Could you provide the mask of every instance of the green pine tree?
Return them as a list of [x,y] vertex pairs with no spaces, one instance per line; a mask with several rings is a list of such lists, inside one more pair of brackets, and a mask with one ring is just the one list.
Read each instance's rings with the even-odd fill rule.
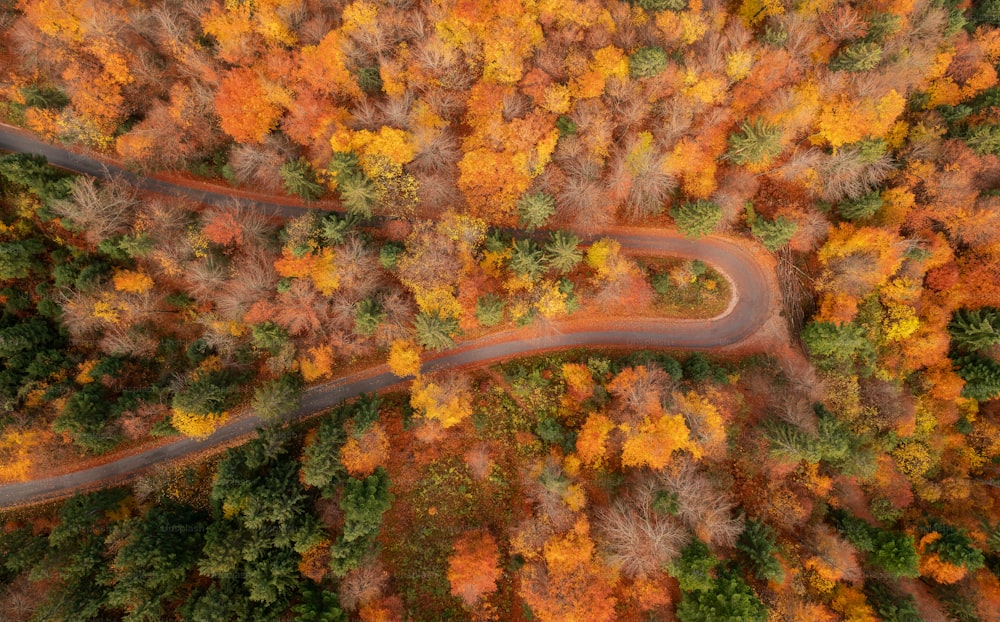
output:
[[780,154],[782,150],[781,139],[783,131],[780,127],[772,125],[761,119],[757,119],[752,122],[744,122],[741,127],[741,131],[729,136],[729,150],[725,157],[739,165],[759,165],[768,163]]
[[695,201],[687,201],[682,204],[671,209],[670,214],[681,231],[689,238],[700,238],[713,232],[722,220],[722,209],[717,203],[700,199]]

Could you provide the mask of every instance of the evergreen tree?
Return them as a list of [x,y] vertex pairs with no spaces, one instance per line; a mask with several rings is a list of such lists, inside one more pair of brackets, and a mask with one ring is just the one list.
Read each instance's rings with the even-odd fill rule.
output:
[[668,570],[673,577],[677,579],[681,589],[686,592],[699,591],[710,591],[714,587],[715,577],[715,568],[720,562],[711,552],[707,545],[698,538],[693,538],[681,551],[680,556],[671,563]]
[[882,208],[883,202],[879,190],[874,190],[856,199],[848,200],[843,202],[838,206],[837,210],[841,217],[850,220],[861,220],[869,218],[875,215]]
[[362,173],[358,171],[337,177],[337,186],[342,206],[351,214],[363,218],[368,218],[372,217],[377,198],[377,193],[374,184]]
[[744,530],[737,543],[736,548],[744,554],[751,570],[756,578],[763,581],[771,581],[782,582],[784,575],[783,570],[776,556],[777,548],[774,531],[764,523],[753,520],[745,522]]
[[476,313],[476,317],[480,324],[486,327],[492,327],[502,322],[504,315],[504,301],[498,296],[492,292],[483,295],[477,300]]
[[27,189],[37,196],[43,203],[47,204],[54,201],[69,198],[72,177],[64,171],[48,165],[46,157],[32,154],[9,154],[0,156],[0,177],[8,183]]
[[342,576],[357,566],[370,549],[381,524],[382,515],[391,505],[392,497],[389,491],[390,481],[387,471],[380,466],[372,475],[364,479],[350,478],[345,482],[340,504],[345,516],[345,522],[342,534],[335,545],[331,549],[331,569],[336,576]]
[[549,243],[545,247],[545,256],[549,266],[563,274],[570,272],[577,266],[583,257],[583,253],[579,248],[580,240],[573,234],[561,231],[556,231],[551,234]]
[[773,252],[778,250],[786,245],[792,238],[797,231],[798,225],[796,222],[785,219],[783,216],[779,216],[772,221],[768,221],[761,217],[756,217],[751,225],[751,233],[760,240],[764,247]]
[[868,562],[895,578],[919,576],[919,555],[912,535],[870,525],[863,520],[849,515],[840,509],[830,513],[831,519],[840,532],[860,551],[868,553]]
[[459,324],[458,319],[450,316],[442,316],[437,310],[432,313],[419,312],[414,321],[417,338],[420,345],[427,349],[440,350],[454,346],[453,336],[459,332]]
[[280,173],[287,191],[292,194],[296,195],[306,201],[313,201],[322,196],[324,189],[311,165],[303,158],[285,163],[280,169]]
[[125,622],[157,622],[165,618],[165,603],[176,598],[176,592],[181,588],[202,552],[203,534],[207,516],[198,510],[166,500],[151,509],[145,517],[134,520],[124,526],[121,534],[115,534],[114,539],[124,542],[117,551],[113,564],[115,582],[108,596],[108,604],[126,611]]
[[659,74],[665,69],[668,62],[668,57],[663,48],[657,46],[640,48],[629,57],[629,65],[630,75],[634,78],[640,78],[651,77]]
[[343,428],[345,418],[343,409],[338,409],[329,415],[325,416],[317,428],[311,442],[305,448],[302,459],[302,480],[306,485],[319,488],[324,498],[330,498],[346,472],[340,460],[340,449],[347,440]]
[[384,318],[385,314],[379,302],[374,298],[367,298],[356,303],[355,308],[355,331],[360,335],[369,337],[373,335]]
[[301,374],[295,372],[282,374],[279,378],[266,382],[255,389],[251,405],[255,414],[264,421],[275,422],[294,411],[298,406],[301,400],[304,382]]
[[768,123],[762,119],[756,119],[752,122],[744,122],[739,133],[732,134],[729,138],[729,149],[725,157],[738,165],[747,165],[751,166],[765,164],[771,161],[781,153],[782,149],[781,140],[783,130],[779,127]]
[[44,265],[41,260],[41,256],[46,250],[43,244],[33,239],[26,239],[0,243],[0,280],[23,279],[44,270]]
[[336,245],[342,243],[357,222],[357,217],[351,214],[341,217],[334,213],[327,213],[320,221],[320,236],[323,242],[329,245]]
[[342,611],[336,593],[319,586],[312,585],[303,589],[300,602],[291,608],[295,616],[291,622],[348,622],[348,616]]
[[517,208],[521,223],[529,231],[539,227],[543,227],[548,221],[555,211],[555,201],[553,196],[544,192],[538,191],[523,194],[517,205]]
[[832,71],[860,72],[871,70],[878,66],[882,59],[883,49],[879,44],[873,42],[857,41],[846,45],[831,61],[829,66]]
[[768,611],[749,585],[734,572],[727,570],[720,573],[719,578],[711,582],[709,589],[683,592],[681,602],[677,605],[676,615],[679,622],[718,622],[724,620],[728,622],[765,622],[768,618]]
[[636,0],[636,4],[642,8],[651,11],[660,11],[669,10],[677,12],[684,10],[687,6],[687,0]]
[[883,622],[909,622],[922,619],[920,612],[916,605],[916,601],[911,595],[902,593],[895,589],[885,582],[872,580],[867,580],[863,589],[868,602]]
[[953,361],[957,367],[957,373],[966,383],[963,388],[962,395],[980,401],[986,401],[1000,396],[1000,364],[990,358],[979,355],[971,354],[959,357]]
[[974,310],[966,309],[960,309],[955,312],[948,326],[953,345],[965,351],[982,351],[1000,343],[1000,310],[988,307]]
[[810,322],[802,332],[802,339],[810,354],[822,368],[832,368],[848,364],[858,358],[867,359],[872,353],[872,347],[862,328],[854,324],[837,325],[832,323]]
[[516,240],[513,244],[511,256],[509,262],[510,267],[516,274],[527,276],[530,280],[534,281],[541,275],[544,270],[543,261],[543,252],[533,240],[529,239]]
[[945,562],[965,568],[968,572],[974,572],[984,566],[985,560],[982,551],[973,546],[973,542],[964,530],[953,526],[940,520],[931,518],[924,521],[921,526],[921,531],[926,534],[934,532],[941,534],[939,538],[927,544],[926,550],[935,553]]
[[287,332],[283,327],[273,322],[267,321],[260,324],[253,325],[251,333],[254,347],[268,352],[272,355],[276,355],[288,341],[289,337]]
[[1000,0],[981,0],[975,4],[972,13],[972,19],[978,24],[1000,26]]
[[714,202],[700,199],[696,201],[687,201],[682,204],[671,209],[670,214],[685,237],[694,238],[700,238],[713,232],[722,220],[722,211],[720,206]]

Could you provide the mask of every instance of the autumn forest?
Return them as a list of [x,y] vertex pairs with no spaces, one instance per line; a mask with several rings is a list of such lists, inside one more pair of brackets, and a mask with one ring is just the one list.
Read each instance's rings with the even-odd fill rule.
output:
[[0,0],[0,620],[43,622],[389,621],[1000,622],[1000,0]]

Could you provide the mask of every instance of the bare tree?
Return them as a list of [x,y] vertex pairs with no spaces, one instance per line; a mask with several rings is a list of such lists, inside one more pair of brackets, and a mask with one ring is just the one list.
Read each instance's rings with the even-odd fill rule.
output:
[[845,199],[856,199],[871,191],[889,176],[893,169],[893,161],[891,156],[886,154],[873,161],[866,160],[858,147],[846,146],[821,161],[817,170],[822,184],[820,198],[827,201],[836,202]]
[[186,273],[188,284],[188,292],[197,299],[204,302],[212,301],[223,286],[226,280],[226,268],[213,259],[207,256],[187,266]]
[[278,279],[271,260],[264,253],[251,253],[242,255],[235,261],[231,270],[231,276],[214,298],[216,309],[220,314],[230,320],[241,321],[253,303],[269,296]]
[[664,509],[656,507],[661,490],[655,478],[646,478],[630,495],[618,499],[608,508],[598,512],[597,524],[608,561],[621,569],[624,574],[631,577],[651,575],[659,571],[674,559],[688,539],[686,529]]
[[696,533],[702,540],[721,546],[732,546],[743,529],[743,519],[732,516],[732,511],[737,506],[730,494],[717,488],[706,475],[691,460],[684,460],[676,464],[670,469],[659,473],[659,486],[677,496],[677,517]]
[[122,233],[134,219],[139,203],[138,194],[134,187],[121,178],[115,177],[99,185],[92,177],[80,176],[73,180],[69,198],[55,202],[52,208],[55,213],[71,221],[82,230],[87,241],[95,245],[113,235]]
[[268,137],[262,145],[244,144],[237,145],[230,154],[229,163],[236,181],[241,184],[245,184],[266,192],[277,192],[283,189],[283,181],[280,172],[281,166],[288,160],[289,152],[278,140]]
[[387,585],[389,576],[378,559],[371,559],[352,570],[341,580],[339,590],[340,602],[348,611],[353,611],[380,597]]

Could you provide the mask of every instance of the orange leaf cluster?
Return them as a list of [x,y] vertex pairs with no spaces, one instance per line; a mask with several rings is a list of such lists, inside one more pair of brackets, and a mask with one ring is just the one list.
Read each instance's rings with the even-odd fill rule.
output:
[[340,453],[341,462],[352,477],[364,478],[372,474],[378,467],[386,464],[388,460],[389,446],[388,438],[382,426],[378,422],[370,425],[360,436],[351,435],[342,447]]
[[447,577],[451,587],[451,594],[459,598],[468,609],[474,607],[480,598],[496,590],[496,584],[502,574],[500,569],[498,548],[495,539],[486,531],[474,531],[462,535],[454,543],[452,553],[448,561]]

